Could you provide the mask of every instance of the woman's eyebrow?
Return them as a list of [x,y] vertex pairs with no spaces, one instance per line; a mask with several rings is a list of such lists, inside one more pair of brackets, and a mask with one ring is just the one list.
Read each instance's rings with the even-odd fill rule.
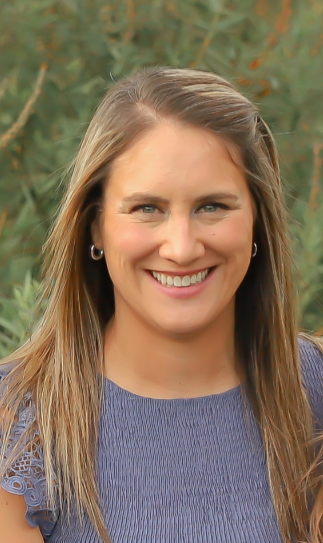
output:
[[[121,200],[121,204],[149,202],[149,203],[166,205],[170,203],[170,201],[162,197],[147,193],[141,192],[137,192],[125,197]],[[237,194],[232,193],[218,192],[213,193],[207,194],[197,198],[193,201],[196,203],[202,202],[208,200],[231,200],[232,202],[236,202],[241,201]]]

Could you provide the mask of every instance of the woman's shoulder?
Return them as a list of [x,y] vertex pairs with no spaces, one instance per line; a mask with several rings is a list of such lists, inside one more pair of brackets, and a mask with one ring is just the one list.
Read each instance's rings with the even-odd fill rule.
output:
[[12,361],[4,364],[0,364],[0,384],[4,379],[4,378],[8,376],[16,367],[17,366],[17,362],[16,361]]
[[305,337],[299,337],[299,349],[301,365],[301,369],[303,377],[303,381],[308,394],[309,400],[315,416],[323,424],[323,341],[314,337],[315,338]]
[[[23,399],[19,405],[19,407],[15,417],[15,422],[12,428],[10,443],[13,445],[13,441],[17,441],[28,429],[36,419],[35,406],[33,402],[31,393],[26,392],[24,395]],[[16,361],[0,365],[0,386],[1,418],[2,424],[6,416],[6,413],[9,406],[2,403],[6,391],[12,379],[15,375],[15,373],[18,368],[18,365]],[[34,432],[34,438],[37,434],[36,428]],[[0,428],[0,437],[1,435],[1,426]]]
[[[48,504],[43,454],[39,438],[39,433],[37,425],[36,409],[31,393],[26,393],[15,415],[15,419],[10,431],[6,447],[4,451],[4,462],[10,462],[9,466],[0,465],[1,476],[0,484],[3,489],[12,494],[24,496],[26,504],[26,519],[31,527],[39,526],[43,536],[49,536],[54,529],[56,515],[50,508]],[[1,419],[3,425],[6,414],[7,406],[3,405],[1,401],[17,366],[16,362],[0,365],[0,401],[2,414]],[[0,444],[2,448],[4,436],[2,430],[4,426],[0,426]],[[14,454],[12,463],[10,457]],[[18,448],[15,453],[15,446]]]

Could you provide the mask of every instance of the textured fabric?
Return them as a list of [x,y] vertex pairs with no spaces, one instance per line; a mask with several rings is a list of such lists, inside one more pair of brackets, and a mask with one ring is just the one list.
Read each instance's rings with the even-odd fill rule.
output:
[[[282,543],[270,495],[264,452],[259,431],[249,404],[244,402],[240,386],[221,394],[189,399],[161,400],[141,397],[125,391],[105,378],[105,392],[101,418],[98,449],[98,480],[104,516],[112,543]],[[18,462],[1,484],[8,492],[24,494],[28,508],[27,517],[30,523],[38,524],[46,541],[56,543],[99,543],[100,540],[86,516],[81,527],[74,515],[69,525],[63,511],[56,520],[50,517],[46,507],[45,484],[42,471],[41,454],[38,450],[35,458],[25,458]],[[300,346],[304,378],[317,424],[321,429],[323,418],[323,356],[311,345],[301,341]],[[32,420],[32,409],[29,405],[27,412],[23,406],[12,439]],[[18,488],[13,481],[19,481]]]
[[[1,482],[1,486],[7,491],[11,493],[24,496],[26,503],[26,517],[29,523],[32,527],[41,526],[43,535],[46,536],[51,533],[57,515],[52,511],[47,508],[46,499],[46,484],[44,474],[44,468],[42,451],[39,445],[35,445],[33,449],[25,451],[11,467],[10,471],[5,476]],[[23,435],[26,430],[35,420],[35,409],[30,394],[26,394],[18,412],[17,419],[10,436],[9,443],[6,452],[6,458],[12,451],[14,446]],[[0,384],[13,366],[13,363],[3,368],[0,367]],[[40,434],[36,427],[32,434],[33,439]],[[22,448],[26,442],[22,441],[21,446]]]

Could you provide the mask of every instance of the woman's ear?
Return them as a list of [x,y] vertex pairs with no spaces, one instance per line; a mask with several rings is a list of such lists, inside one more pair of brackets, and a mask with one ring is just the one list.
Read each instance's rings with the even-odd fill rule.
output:
[[98,216],[92,223],[91,226],[91,233],[92,241],[97,249],[101,250],[103,247],[101,232],[100,225],[100,221]]

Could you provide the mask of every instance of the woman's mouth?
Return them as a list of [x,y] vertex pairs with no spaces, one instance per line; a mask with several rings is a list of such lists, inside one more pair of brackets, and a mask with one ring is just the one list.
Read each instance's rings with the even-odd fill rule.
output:
[[201,270],[197,273],[190,275],[169,275],[165,273],[149,270],[150,274],[162,285],[168,287],[174,287],[179,288],[188,287],[195,284],[202,283],[207,278],[209,274],[215,267],[215,266]]

